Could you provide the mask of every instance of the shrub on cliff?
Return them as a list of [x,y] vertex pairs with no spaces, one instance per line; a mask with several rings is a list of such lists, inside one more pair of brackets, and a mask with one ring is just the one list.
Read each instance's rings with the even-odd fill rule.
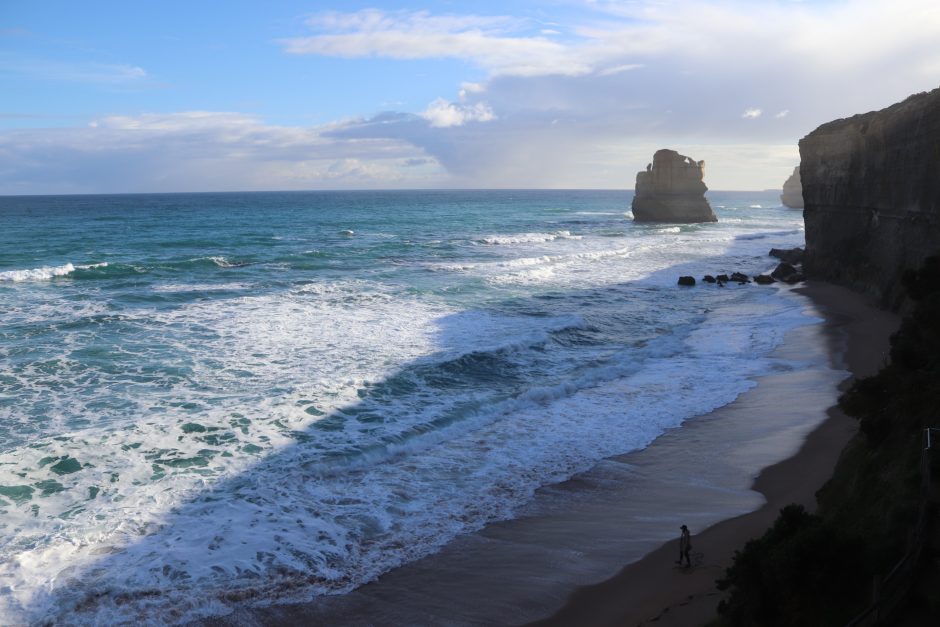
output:
[[720,590],[732,589],[728,599],[718,606],[722,624],[732,625],[793,626],[813,624],[824,625],[844,623],[854,615],[854,609],[867,589],[863,560],[864,548],[859,540],[849,538],[818,516],[808,513],[800,505],[790,505],[782,509],[774,525],[759,539],[750,540],[741,551],[736,552],[733,565],[728,569],[725,578],[717,581]]
[[877,448],[891,435],[900,436],[911,435],[936,421],[934,414],[940,400],[940,255],[927,258],[921,270],[905,272],[903,283],[908,295],[914,303],[914,308],[910,315],[905,317],[898,332],[891,338],[890,363],[875,376],[858,381],[839,401],[846,413],[859,418],[861,431],[867,436],[869,446]]
[[856,381],[839,402],[846,413],[860,420],[860,434],[844,449],[831,480],[817,493],[818,515],[810,515],[794,504],[784,509],[772,528],[738,552],[718,587],[730,593],[719,609],[719,625],[841,625],[866,607],[873,581],[880,580],[906,551],[920,501],[920,461],[923,427],[940,427],[940,255],[928,258],[921,270],[906,273],[903,282],[914,307],[891,340],[890,362],[875,376]]

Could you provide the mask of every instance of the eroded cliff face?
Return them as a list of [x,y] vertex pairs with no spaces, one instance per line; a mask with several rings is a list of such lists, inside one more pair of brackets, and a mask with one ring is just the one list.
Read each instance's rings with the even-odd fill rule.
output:
[[799,166],[796,166],[792,174],[785,182],[782,190],[781,201],[783,205],[792,208],[804,208],[804,203],[802,193],[802,187]]
[[637,175],[632,211],[636,222],[667,222],[678,223],[711,222],[717,221],[717,217],[704,196],[707,188],[703,180],[704,172],[704,161],[696,161],[673,150],[661,149],[654,154],[653,162]]
[[890,307],[896,309],[902,304],[903,292],[901,277],[905,270],[919,268],[926,257],[940,251],[940,88],[929,92],[915,95],[886,109],[828,123],[818,128],[800,141],[802,190],[805,205],[806,247],[804,266],[808,275],[834,281],[874,294]]

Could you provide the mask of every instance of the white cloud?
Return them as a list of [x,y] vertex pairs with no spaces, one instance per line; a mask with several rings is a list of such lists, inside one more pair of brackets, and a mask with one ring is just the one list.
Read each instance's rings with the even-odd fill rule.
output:
[[485,84],[469,82],[462,82],[460,91],[458,93],[460,100],[464,100],[473,94],[477,94],[485,92],[486,88]]
[[462,105],[449,102],[439,97],[431,103],[421,116],[429,121],[431,126],[437,128],[444,128],[463,125],[469,122],[486,122],[494,120],[495,116],[491,108],[482,102],[471,105]]
[[139,84],[150,78],[145,68],[130,64],[112,64],[88,62],[65,62],[6,53],[0,53],[0,72],[5,72],[24,75],[44,80],[99,84]]
[[762,115],[762,110],[759,108],[748,108],[742,113],[741,117],[747,119],[756,119]]
[[643,64],[622,64],[611,67],[605,68],[597,72],[599,76],[609,76],[632,70],[638,69],[643,67]]
[[[166,114],[145,114],[138,116],[112,116],[95,120],[83,128],[26,129],[0,132],[0,194],[281,189],[431,187],[444,176],[437,162],[414,144],[392,138],[340,138],[330,135],[350,122],[311,128],[268,125],[256,117],[232,112],[195,111]],[[423,167],[404,168],[404,161],[423,159]]]
[[788,109],[784,109],[773,116],[777,119],[782,119],[788,116],[790,112]]
[[589,71],[589,67],[570,55],[565,45],[538,35],[510,34],[520,32],[526,25],[519,20],[503,16],[434,16],[425,11],[407,12],[385,12],[374,8],[351,13],[327,12],[311,18],[307,24],[315,31],[315,35],[280,40],[288,53],[356,58],[377,56],[404,60],[442,58],[460,59],[490,70],[495,74],[530,75],[557,74],[581,74]]
[[93,127],[120,130],[173,131],[191,131],[211,129],[247,129],[259,126],[260,122],[256,117],[239,113],[227,112],[191,111],[166,114],[153,114],[147,113],[136,116],[109,116],[92,122]]

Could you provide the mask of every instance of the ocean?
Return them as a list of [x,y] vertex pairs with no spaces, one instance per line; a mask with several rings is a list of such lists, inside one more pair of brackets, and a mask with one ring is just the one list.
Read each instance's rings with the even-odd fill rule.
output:
[[789,330],[818,322],[785,284],[677,287],[679,275],[768,272],[776,264],[767,251],[803,245],[803,215],[780,206],[777,192],[708,192],[720,222],[694,225],[634,224],[628,191],[364,191],[0,197],[0,623],[180,622],[224,613],[241,604],[304,600],[348,591],[494,521],[511,519],[541,487],[562,481],[616,454],[645,448],[658,436],[733,400],[765,373],[801,368],[800,361],[771,355]]

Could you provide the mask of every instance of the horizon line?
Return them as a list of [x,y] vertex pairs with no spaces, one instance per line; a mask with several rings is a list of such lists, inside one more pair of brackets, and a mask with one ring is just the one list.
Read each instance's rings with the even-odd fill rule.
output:
[[[236,194],[293,193],[299,194],[314,193],[377,193],[400,192],[524,192],[540,191],[575,192],[583,191],[588,192],[602,191],[635,193],[635,189],[629,188],[534,188],[522,187],[464,188],[429,187],[425,188],[363,188],[347,189],[341,188],[294,190],[241,190],[165,191],[111,192],[36,193],[8,194],[0,194],[0,198],[59,197],[90,196],[124,196],[147,195]],[[782,192],[782,188],[766,188],[764,189],[709,189],[705,193],[716,192],[759,193]]]

